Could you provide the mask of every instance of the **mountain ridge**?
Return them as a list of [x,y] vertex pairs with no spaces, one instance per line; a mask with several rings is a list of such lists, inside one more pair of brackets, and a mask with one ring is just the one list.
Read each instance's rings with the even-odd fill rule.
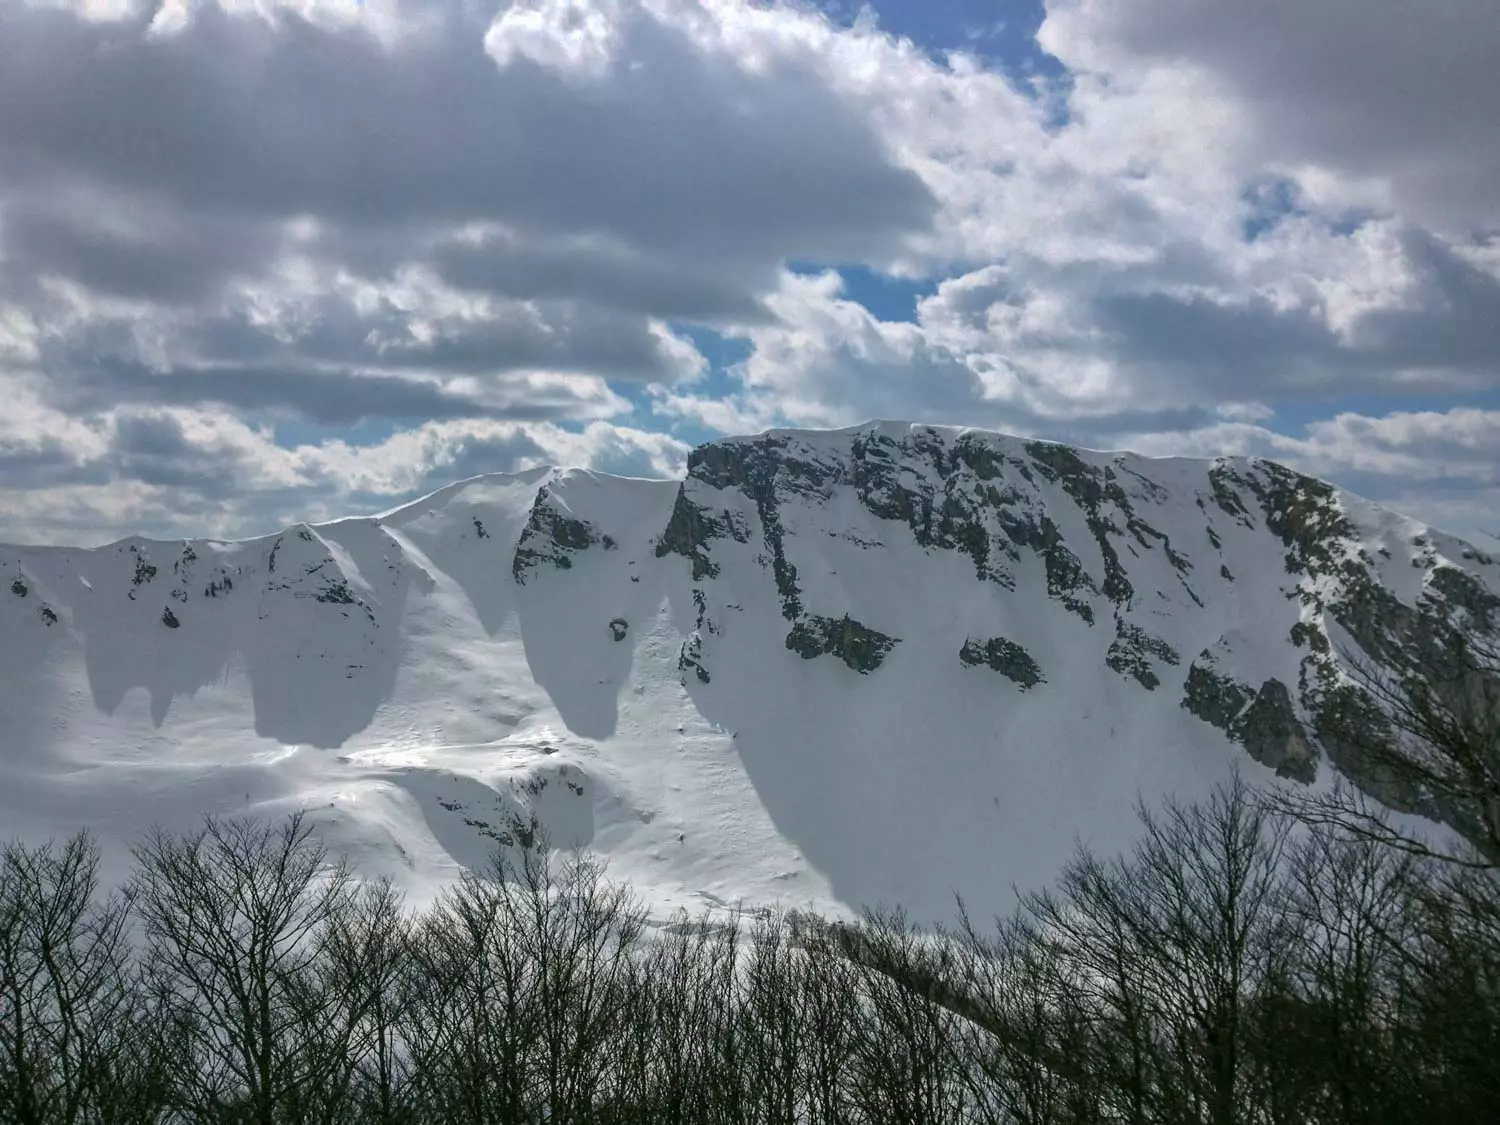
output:
[[[321,804],[333,836],[419,893],[498,842],[518,843],[537,831],[604,851],[661,906],[791,897],[823,908],[895,901],[934,915],[952,890],[999,905],[1008,892],[975,884],[1045,879],[1079,834],[1107,846],[1124,842],[1132,797],[1202,789],[1236,766],[1321,785],[1337,770],[1373,788],[1355,752],[1314,738],[1320,708],[1348,702],[1343,647],[1376,654],[1435,615],[1499,610],[1500,565],[1474,546],[1263,459],[1151,459],[958,428],[878,422],[836,431],[775,430],[700,446],[683,480],[657,481],[554,468],[470,478],[378,515],[304,524],[246,541],[125,539],[93,549],[0,547],[0,724],[11,745],[0,758],[0,808],[32,834],[91,816],[122,842],[151,818],[148,806],[99,815],[111,784],[147,788],[166,817]],[[1382,792],[1394,806],[1419,808],[1418,795]],[[983,853],[1016,855],[997,877]]]

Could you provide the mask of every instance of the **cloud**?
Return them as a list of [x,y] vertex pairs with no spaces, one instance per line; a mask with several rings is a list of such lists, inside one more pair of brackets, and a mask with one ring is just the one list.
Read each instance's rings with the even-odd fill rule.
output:
[[[912,418],[1102,435],[1144,431],[1143,418],[1172,431],[1203,425],[1221,412],[1255,402],[1317,402],[1350,395],[1483,391],[1495,386],[1500,368],[1500,278],[1429,235],[1408,229],[1397,238],[1400,278],[1375,297],[1336,293],[1340,276],[1305,276],[1291,295],[1272,286],[1234,285],[1227,263],[1219,286],[1170,284],[1147,269],[1057,269],[1019,255],[1007,266],[991,265],[942,281],[934,294],[920,299],[913,322],[883,322],[847,294],[837,272],[812,277],[787,273],[767,303],[777,319],[741,330],[752,352],[736,370],[743,384],[741,413],[806,425],[836,425],[870,417]],[[674,410],[693,413],[678,394]]]
[[[294,0],[62,4],[0,0],[0,381],[16,421],[0,421],[0,536],[108,537],[132,528],[233,532],[387,503],[458,475],[556,460],[651,475],[680,468],[684,435],[892,417],[980,425],[1097,446],[1180,452],[1262,451],[1450,519],[1469,520],[1494,498],[1485,425],[1468,416],[1500,385],[1500,243],[1495,237],[1494,68],[1478,65],[1498,31],[1475,0],[1357,15],[1344,0],[1253,7],[1210,0],[1051,0],[1041,40],[1071,71],[1060,81],[1014,76],[967,50],[940,53],[883,33],[869,17],[836,26],[807,3],[718,0]],[[923,282],[910,320],[883,320],[859,302],[870,271]],[[1383,419],[1354,410],[1355,396],[1404,396]]]
[[93,192],[64,190],[59,194],[21,193],[3,205],[3,267],[13,286],[26,277],[48,276],[69,278],[89,289],[108,296],[174,304],[197,302],[216,291],[234,270],[257,272],[270,264],[276,233],[259,224],[209,215],[189,221],[167,208],[143,202],[102,200]]
[[[637,5],[600,6],[593,17],[609,22],[616,47],[601,69],[580,76],[565,52],[555,56],[535,45],[568,36],[565,5],[513,5],[490,29],[456,5],[440,9],[441,19],[412,23],[390,44],[357,26],[329,26],[283,9],[272,19],[201,4],[181,30],[152,35],[140,20],[109,24],[8,2],[7,33],[0,41],[0,152],[12,190],[49,190],[81,183],[178,205],[195,218],[265,222],[307,216],[367,233],[383,227],[400,233],[482,221],[507,224],[533,235],[606,234],[617,244],[672,255],[766,264],[796,252],[835,260],[877,252],[931,217],[932,201],[920,178],[892,163],[875,133],[799,60],[772,59],[758,71],[695,44],[686,33]],[[529,13],[531,51],[509,48],[512,26]],[[244,248],[227,245],[222,266],[240,265]]]
[[[457,289],[487,292],[503,297],[582,301],[617,312],[710,324],[720,322],[745,324],[769,319],[769,313],[763,303],[746,285],[747,278],[732,279],[703,268],[694,271],[660,256],[590,238],[561,239],[529,244],[503,234],[447,240],[434,248],[431,261],[441,279]],[[760,279],[766,288],[774,280],[770,270]]]
[[1187,68],[1202,73],[1245,119],[1245,138],[1257,158],[1271,163],[1319,165],[1357,179],[1375,180],[1398,208],[1418,221],[1441,221],[1460,228],[1493,225],[1500,217],[1500,121],[1492,110],[1500,101],[1500,21],[1490,0],[1433,0],[1417,5],[1394,0],[1274,0],[1252,5],[1236,0],[1051,0],[1039,37],[1043,46],[1076,67],[1117,77],[1150,68]]
[[33,367],[49,401],[68,410],[96,410],[116,401],[222,406],[282,419],[299,418],[337,427],[375,418],[409,421],[427,418],[483,417],[588,419],[620,412],[627,404],[607,387],[606,380],[679,379],[696,375],[703,362],[689,344],[655,321],[633,318],[577,302],[487,301],[447,307],[431,287],[399,291],[367,285],[342,293],[333,279],[329,290],[279,288],[272,303],[249,300],[212,312],[105,308],[85,296],[39,302],[28,339]]
[[21,387],[1,385],[16,408],[0,432],[0,541],[101,543],[126,533],[239,535],[269,531],[297,520],[327,518],[383,509],[468,476],[560,463],[631,475],[664,477],[681,472],[689,446],[666,435],[598,421],[572,431],[548,422],[516,422],[476,419],[431,422],[395,432],[381,440],[355,446],[337,439],[283,446],[270,429],[253,427],[218,411],[186,408],[129,407],[83,418],[52,410]]
[[[694,37],[675,10],[600,4],[575,28],[576,5],[513,3],[497,14],[465,4],[370,5],[369,20],[327,6],[215,5],[100,13],[0,0],[0,315],[27,326],[34,379],[48,402],[68,412],[100,411],[113,403],[226,408],[266,420],[300,419],[335,428],[367,421],[483,418],[580,423],[630,410],[606,381],[674,382],[700,375],[704,360],[668,321],[764,323],[763,295],[785,257],[804,254],[844,259],[887,253],[932,220],[935,204],[922,179],[895,160],[870,122],[832,91],[808,55],[773,55],[755,64]],[[598,37],[604,54],[573,51],[579,34]]]

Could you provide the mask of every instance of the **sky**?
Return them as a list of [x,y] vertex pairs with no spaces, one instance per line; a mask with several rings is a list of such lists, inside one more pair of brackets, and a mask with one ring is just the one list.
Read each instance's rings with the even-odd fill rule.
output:
[[462,477],[555,463],[639,476],[675,476],[696,443],[776,426],[843,427],[876,418],[963,425],[1155,455],[1271,457],[1490,546],[1500,527],[1500,115],[1500,16],[1490,0],[877,0],[13,0],[0,0],[0,541],[99,544],[130,534],[237,536],[388,507]]

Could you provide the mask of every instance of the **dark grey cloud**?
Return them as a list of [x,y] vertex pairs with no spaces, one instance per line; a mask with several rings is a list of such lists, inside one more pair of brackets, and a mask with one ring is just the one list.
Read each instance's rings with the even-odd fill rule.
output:
[[670,359],[646,321],[578,302],[537,302],[527,308],[480,321],[443,322],[433,338],[425,341],[408,330],[389,339],[350,341],[347,350],[333,348],[340,340],[318,333],[310,341],[313,355],[331,360],[342,357],[395,369],[437,371],[455,374],[480,375],[539,369],[603,375],[624,380],[676,378]]
[[1469,263],[1451,247],[1415,229],[1402,238],[1405,257],[1413,272],[1414,288],[1400,307],[1373,310],[1359,316],[1343,336],[1330,328],[1324,311],[1311,303],[1287,307],[1258,296],[1238,300],[1150,291],[1127,291],[1096,296],[1090,303],[1091,322],[1105,333],[1104,350],[1127,372],[1133,371],[1143,386],[1161,394],[1192,393],[1206,401],[1230,398],[1271,400],[1411,390],[1429,393],[1486,390],[1500,386],[1500,280]]
[[45,438],[37,442],[13,449],[0,443],[0,480],[6,487],[22,489],[43,489],[76,484],[103,484],[112,479],[106,465],[94,459],[80,459],[77,453],[56,439]]
[[115,476],[149,485],[190,491],[207,498],[220,498],[233,495],[243,480],[242,465],[221,450],[204,448],[191,442],[176,416],[160,414],[126,415],[117,418],[113,440],[105,460]]
[[1485,385],[1500,386],[1500,278],[1473,265],[1448,246],[1421,231],[1411,231],[1403,241],[1407,262],[1414,274],[1422,298],[1409,308],[1372,312],[1362,319],[1355,332],[1359,345],[1370,352],[1383,353],[1391,364],[1412,369],[1446,369],[1477,374]]
[[155,368],[134,359],[77,355],[62,360],[52,355],[45,370],[53,372],[46,389],[52,402],[72,412],[99,412],[124,404],[198,406],[216,404],[247,412],[296,417],[329,426],[350,426],[374,418],[401,420],[440,420],[473,417],[547,418],[564,412],[557,401],[522,401],[509,406],[481,403],[463,395],[445,392],[438,384],[390,376],[336,370],[310,375],[304,370],[269,367]]
[[321,297],[297,304],[293,323],[256,324],[243,315],[205,318],[184,331],[180,341],[191,353],[206,361],[290,362],[299,357],[310,366],[341,363],[391,371],[425,371],[461,375],[487,375],[534,369],[601,375],[623,379],[672,379],[671,359],[645,319],[578,301],[538,301],[505,307],[482,319],[440,318],[421,327],[432,330],[428,339],[418,332],[418,323],[428,319],[382,300],[375,308],[359,309],[342,297]]
[[171,304],[197,303],[213,297],[232,272],[259,274],[271,260],[279,243],[275,232],[262,223],[203,216],[188,220],[163,208],[121,207],[123,213],[101,216],[98,209],[109,204],[84,196],[58,198],[22,195],[4,205],[4,181],[0,179],[0,269],[22,283],[40,276],[62,276],[104,295]]
[[1347,353],[1317,310],[1301,307],[1282,309],[1263,296],[1231,301],[1204,295],[1185,296],[1158,291],[1124,292],[1096,296],[1089,305],[1093,322],[1105,335],[1102,348],[1099,341],[1077,341],[1079,350],[1102,350],[1156,393],[1179,393],[1187,388],[1207,398],[1272,398],[1309,391],[1323,393],[1342,384],[1359,366],[1358,357]]
[[916,175],[894,166],[869,127],[808,68],[781,62],[755,74],[702,53],[679,32],[640,14],[625,19],[619,67],[599,83],[579,82],[519,57],[500,68],[483,50],[483,24],[449,8],[446,19],[387,46],[359,28],[330,30],[283,11],[274,23],[203,4],[184,31],[148,36],[142,22],[89,23],[65,11],[8,5],[0,43],[0,163],[8,180],[35,188],[78,182],[177,204],[196,214],[264,220],[309,215],[340,226],[400,229],[489,220],[537,234],[607,233],[620,244],[707,263],[716,259],[768,264],[790,254],[839,260],[894,247],[899,236],[929,221],[935,204]]
[[122,412],[100,430],[107,440],[86,450],[46,435],[20,448],[8,449],[0,443],[0,485],[12,489],[41,489],[107,485],[123,481],[170,488],[186,500],[225,501],[236,497],[253,471],[244,449],[196,442],[173,414],[159,411]]
[[[384,40],[362,25],[322,25],[283,8],[271,19],[199,4],[183,29],[151,33],[149,11],[121,20],[90,21],[72,10],[0,0],[0,296],[43,327],[42,373],[49,403],[74,411],[102,411],[119,404],[207,405],[337,427],[375,418],[405,422],[480,417],[529,420],[593,417],[605,399],[596,383],[570,387],[517,377],[535,370],[611,380],[674,382],[693,367],[651,322],[762,323],[780,262],[787,257],[852,259],[887,252],[930,223],[937,206],[919,177],[895,163],[863,115],[834,95],[812,61],[779,60],[755,71],[710,53],[640,10],[621,15],[618,61],[601,75],[564,74],[519,56],[499,66],[483,45],[492,10],[444,0],[410,6],[422,16]],[[406,283],[412,266],[488,303],[463,311],[398,307],[389,297],[316,290],[339,271],[386,289]],[[96,298],[126,298],[147,310],[129,317],[69,306],[48,285],[63,277]]]
[[1277,0],[1049,0],[1069,26],[1121,53],[1152,61],[1185,62],[1210,69],[1252,114],[1255,142],[1266,156],[1291,161],[1309,160],[1359,175],[1386,178],[1394,184],[1409,215],[1476,227],[1500,223],[1500,89],[1500,15],[1493,0]]
[[[49,402],[73,411],[102,410],[121,402],[225,406],[341,426],[372,418],[413,421],[476,417],[538,420],[594,414],[603,396],[597,384],[526,380],[525,372],[540,370],[620,380],[675,380],[680,361],[642,317],[572,301],[547,301],[513,306],[488,319],[440,321],[426,338],[417,333],[415,315],[386,301],[362,310],[340,296],[323,296],[296,303],[288,319],[261,323],[242,312],[197,316],[182,324],[144,332],[152,346],[142,345],[135,321],[99,318],[44,343],[40,365]],[[160,335],[170,336],[167,360],[154,355]],[[468,376],[467,390],[454,390],[453,380]]]
[[774,287],[775,271],[766,263],[752,275],[722,276],[707,269],[633,251],[586,245],[518,245],[507,239],[492,238],[476,242],[449,241],[435,249],[431,261],[445,282],[457,288],[482,291],[510,298],[575,299],[622,312],[700,323],[730,322],[752,325],[770,320],[769,311],[752,293]]

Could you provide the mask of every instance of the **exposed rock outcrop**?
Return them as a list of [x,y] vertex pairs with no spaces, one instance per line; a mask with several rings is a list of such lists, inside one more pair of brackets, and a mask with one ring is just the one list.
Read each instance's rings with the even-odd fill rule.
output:
[[822,655],[835,655],[852,669],[863,675],[876,670],[900,640],[863,625],[846,615],[840,619],[812,616],[796,621],[786,638],[786,647],[806,659],[812,659]]
[[981,641],[966,639],[959,653],[959,659],[966,666],[987,666],[1018,684],[1023,691],[1045,682],[1038,664],[1022,646],[1004,637],[996,637]]
[[1245,746],[1252,758],[1273,769],[1281,776],[1309,783],[1316,777],[1317,755],[1297,714],[1288,687],[1277,678],[1266,679],[1258,690],[1218,672],[1213,654],[1206,650],[1190,665],[1182,707]]
[[1174,648],[1164,640],[1149,634],[1136,625],[1117,619],[1115,640],[1110,645],[1105,661],[1110,668],[1123,675],[1130,676],[1148,690],[1154,690],[1161,682],[1152,665],[1153,659],[1172,666],[1180,665],[1180,657]]
[[587,549],[606,538],[587,522],[564,514],[555,507],[547,487],[543,486],[538,492],[527,523],[518,541],[512,564],[512,573],[516,583],[524,585],[530,573],[540,566],[547,565],[563,570],[572,568],[574,554]]

